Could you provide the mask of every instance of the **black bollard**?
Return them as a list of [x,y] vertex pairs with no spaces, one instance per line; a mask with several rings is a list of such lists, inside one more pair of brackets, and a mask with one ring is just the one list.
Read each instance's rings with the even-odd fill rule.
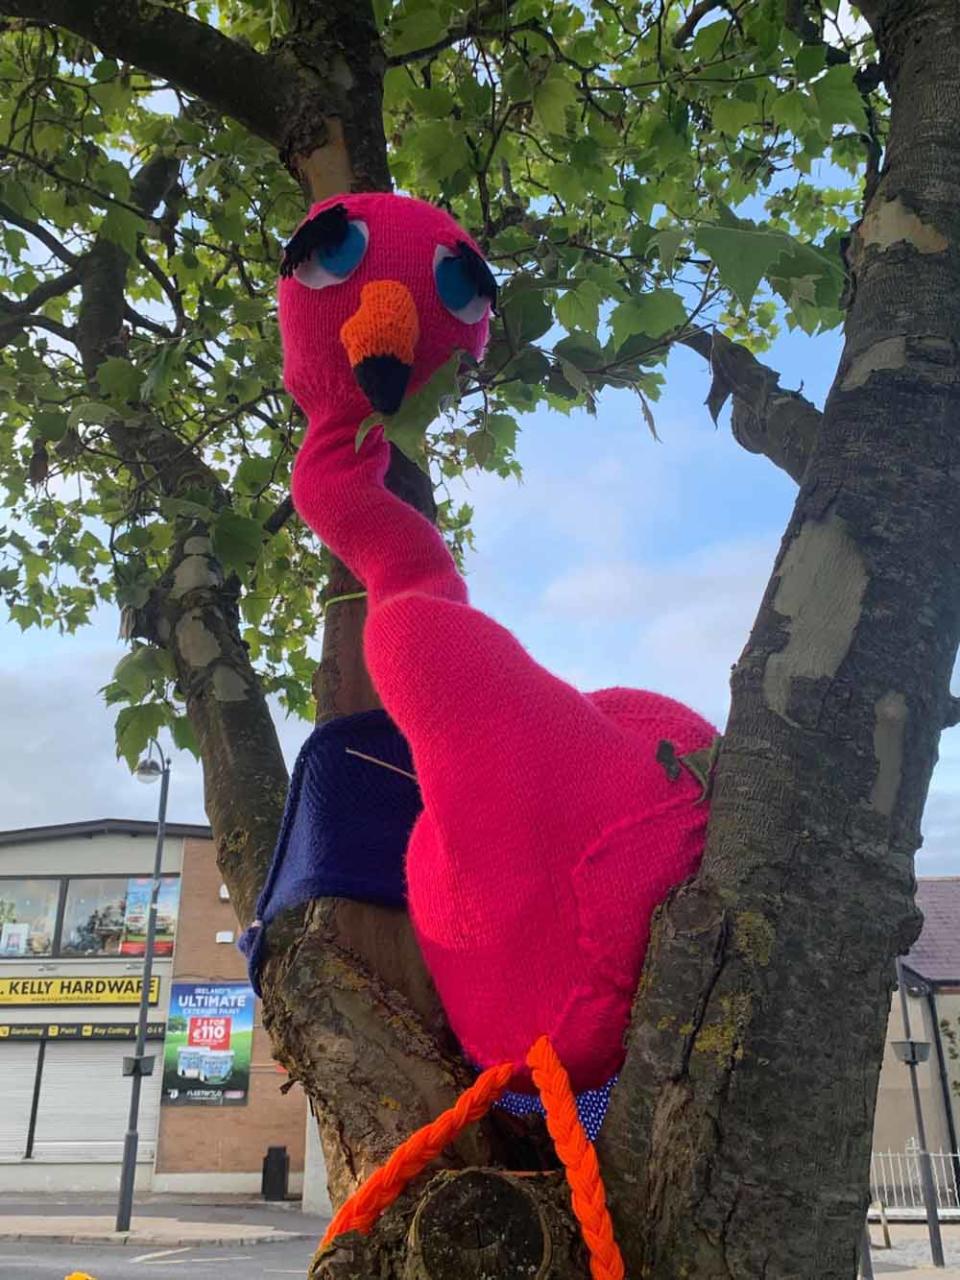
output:
[[286,1146],[272,1146],[268,1148],[262,1164],[261,1194],[264,1199],[270,1201],[283,1201],[287,1199],[290,1161]]

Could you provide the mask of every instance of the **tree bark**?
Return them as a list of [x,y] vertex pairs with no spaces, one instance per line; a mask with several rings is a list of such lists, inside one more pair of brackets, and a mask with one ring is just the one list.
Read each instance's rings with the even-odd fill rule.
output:
[[[822,422],[798,404],[804,445],[770,425],[776,388],[741,361],[722,364],[726,386],[758,419],[738,432],[803,482],[750,642],[735,672],[733,709],[715,781],[710,837],[699,879],[676,892],[658,916],[634,1013],[628,1055],[599,1146],[629,1275],[714,1280],[745,1276],[852,1277],[865,1209],[870,1127],[894,958],[917,932],[911,864],[940,727],[955,712],[947,687],[960,629],[956,582],[960,534],[957,337],[960,327],[960,18],[954,0],[864,1],[862,9],[875,24],[894,112],[886,166],[855,238],[845,352]],[[413,1128],[438,1114],[473,1077],[452,1043],[403,914],[328,898],[274,922],[267,939],[265,1016],[280,1057],[317,1106],[335,1201],[341,1199]],[[240,641],[232,585],[224,583],[203,528],[186,531],[142,626],[173,649],[203,753],[208,806],[221,864],[241,921],[249,921],[279,822],[285,776],[265,702]],[[291,35],[235,82],[219,78],[209,100],[276,144],[312,200],[341,189],[389,187],[380,98],[384,60],[368,4],[294,2]],[[314,1277],[425,1280],[484,1274],[488,1260],[507,1278],[516,1255],[543,1280],[586,1274],[562,1182],[489,1171],[440,1178],[410,1191],[366,1242],[350,1236],[314,1263]],[[206,98],[196,73],[205,45],[177,10],[139,0],[112,0],[113,26],[89,30],[90,6],[55,0],[0,0],[0,11],[61,24]],[[369,707],[372,692],[358,665],[363,604],[339,602],[327,629],[319,688],[321,716]],[[102,263],[78,265],[88,296],[77,334],[93,354],[109,352],[125,275],[104,250]],[[467,1136],[450,1160],[539,1168],[544,1161],[525,1127],[505,1117]],[[139,455],[167,486],[201,459],[179,457],[149,414],[127,421]],[[142,55],[136,17],[178,35]],[[482,1224],[477,1242],[456,1234],[464,1220]]]
[[699,879],[675,893],[658,918],[635,1007],[627,1062],[601,1137],[602,1158],[630,1274],[658,1277],[853,1277],[866,1206],[872,1119],[895,957],[917,934],[912,858],[941,727],[949,714],[949,681],[960,631],[956,585],[960,550],[960,378],[956,339],[960,329],[960,14],[953,0],[888,5],[878,35],[894,111],[883,175],[854,238],[853,286],[844,353],[770,585],[733,682],[733,707],[716,776],[709,840]]

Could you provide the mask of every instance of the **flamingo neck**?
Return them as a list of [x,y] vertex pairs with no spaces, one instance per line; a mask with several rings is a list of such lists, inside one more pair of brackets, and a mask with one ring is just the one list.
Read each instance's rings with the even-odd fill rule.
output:
[[390,459],[390,449],[380,427],[372,429],[358,448],[355,441],[361,420],[354,405],[342,405],[310,415],[307,433],[294,465],[291,488],[295,507],[304,520],[367,588],[371,610],[393,596],[413,591],[446,599],[467,601],[466,587],[439,532],[432,523],[386,489],[384,482]]

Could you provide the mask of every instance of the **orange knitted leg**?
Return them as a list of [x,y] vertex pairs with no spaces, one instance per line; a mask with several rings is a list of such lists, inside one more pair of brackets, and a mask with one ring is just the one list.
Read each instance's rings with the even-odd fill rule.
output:
[[547,1126],[564,1167],[571,1192],[574,1213],[579,1222],[590,1257],[590,1267],[593,1280],[623,1280],[625,1273],[623,1261],[614,1237],[612,1224],[606,1204],[604,1189],[594,1147],[587,1137],[579,1118],[574,1094],[566,1071],[547,1037],[543,1035],[526,1056],[546,1112]]
[[390,1157],[341,1207],[334,1217],[321,1242],[321,1247],[328,1245],[338,1236],[350,1231],[369,1232],[382,1212],[399,1197],[408,1184],[470,1124],[482,1118],[504,1092],[514,1070],[510,1063],[485,1070],[451,1108],[407,1139]]

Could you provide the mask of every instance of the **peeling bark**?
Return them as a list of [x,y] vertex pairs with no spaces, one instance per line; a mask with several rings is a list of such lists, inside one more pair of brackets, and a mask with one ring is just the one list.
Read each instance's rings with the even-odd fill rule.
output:
[[[862,10],[875,25],[894,109],[889,151],[850,257],[855,287],[840,370],[823,416],[740,347],[707,335],[714,411],[732,394],[734,434],[747,449],[764,453],[801,483],[796,508],[748,646],[735,672],[733,710],[716,774],[709,841],[700,877],[674,893],[657,917],[629,1037],[628,1055],[601,1139],[601,1160],[630,1274],[656,1280],[739,1280],[743,1276],[850,1278],[862,1229],[872,1110],[895,954],[917,934],[911,864],[940,726],[957,718],[947,685],[960,631],[956,578],[960,554],[960,381],[956,344],[960,321],[960,18],[954,0],[864,0]],[[403,913],[329,899],[277,920],[266,937],[265,1016],[279,1056],[315,1102],[337,1202],[413,1128],[438,1114],[473,1077],[453,1045]],[[286,156],[311,200],[348,187],[389,188],[379,97],[384,60],[368,6],[294,0],[291,36],[268,54],[249,54],[249,75],[220,77],[208,94],[196,76],[202,61],[178,10],[137,0],[112,0],[108,31],[101,1],[0,0],[0,11],[65,24],[245,121]],[[181,533],[164,580],[137,624],[172,650],[204,760],[206,797],[221,866],[242,922],[250,918],[274,841],[286,780],[273,726],[239,637],[236,601],[199,524]],[[431,1280],[515,1268],[551,1280],[586,1274],[565,1187],[556,1176],[514,1177],[501,1170],[442,1175],[409,1191],[369,1239],[347,1238],[313,1264],[316,1280]],[[359,661],[363,603],[332,605],[318,687],[320,718],[366,708],[374,695]],[[89,375],[120,339],[123,262],[98,245],[98,257],[77,265],[85,295],[79,337]],[[201,462],[170,441],[147,411],[110,428],[168,494],[189,483],[209,486],[214,504],[227,500]],[[542,1169],[542,1128],[502,1117],[465,1136],[448,1163]],[[335,568],[331,594],[354,589]],[[483,1224],[478,1241],[460,1233],[465,1221]],[[399,465],[390,483],[407,487],[414,478]],[[163,28],[177,38],[139,46]],[[401,489],[425,510],[431,497]]]
[[960,635],[960,439],[960,373],[954,340],[960,331],[960,11],[952,0],[888,5],[878,33],[894,109],[884,172],[859,230],[845,348],[770,586],[733,681],[733,706],[715,778],[709,839],[699,880],[677,891],[658,915],[634,1012],[628,1057],[601,1139],[602,1158],[631,1274],[654,1278],[768,1276],[847,1280],[854,1275],[866,1204],[872,1117],[895,957],[919,932],[911,864],[941,726],[950,715],[949,679]]

